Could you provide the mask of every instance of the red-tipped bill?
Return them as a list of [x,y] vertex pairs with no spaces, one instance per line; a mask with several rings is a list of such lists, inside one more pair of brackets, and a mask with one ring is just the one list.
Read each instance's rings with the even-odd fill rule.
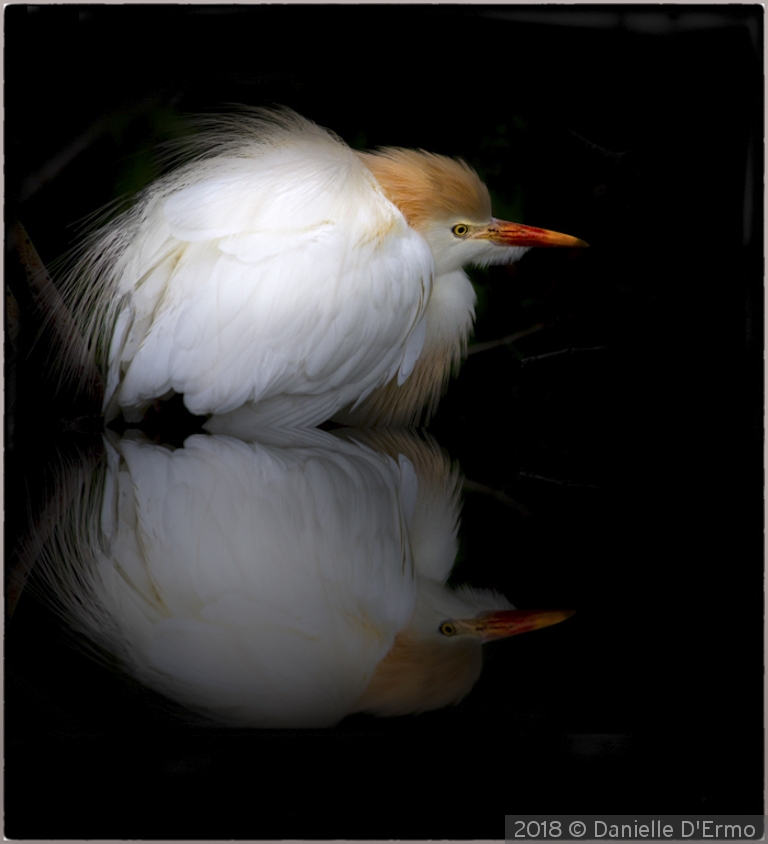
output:
[[494,219],[490,225],[473,235],[478,238],[489,239],[501,246],[535,247],[589,247],[588,243],[578,238],[565,234],[544,229]]
[[463,619],[456,622],[457,632],[471,633],[477,636],[484,642],[495,640],[527,632],[560,623],[574,614],[575,610],[508,610],[488,613],[473,619]]

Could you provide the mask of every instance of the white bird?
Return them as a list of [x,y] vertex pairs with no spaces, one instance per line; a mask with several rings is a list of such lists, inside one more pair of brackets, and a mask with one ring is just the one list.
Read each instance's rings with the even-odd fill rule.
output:
[[464,266],[513,263],[531,246],[585,246],[579,238],[493,219],[488,189],[465,162],[421,151],[393,148],[357,153],[328,131],[290,111],[255,111],[217,118],[201,136],[191,160],[147,189],[132,208],[92,236],[63,284],[90,344],[96,351],[106,375],[105,411],[110,418],[122,411],[130,421],[141,417],[151,402],[179,393],[192,414],[227,415],[239,410],[248,423],[260,425],[315,425],[334,416],[359,424],[410,425],[433,411],[450,373],[464,351],[474,315],[475,295]]
[[91,499],[68,509],[66,523],[53,539],[37,573],[70,624],[121,663],[136,679],[187,708],[227,725],[266,727],[329,727],[354,711],[393,715],[429,710],[458,702],[471,690],[481,671],[481,643],[561,621],[571,613],[515,611],[503,595],[492,591],[445,585],[455,558],[458,511],[458,476],[438,448],[401,437],[350,433],[346,441],[321,431],[274,435],[268,444],[198,434],[174,451],[137,436],[111,440],[99,482],[85,485]]

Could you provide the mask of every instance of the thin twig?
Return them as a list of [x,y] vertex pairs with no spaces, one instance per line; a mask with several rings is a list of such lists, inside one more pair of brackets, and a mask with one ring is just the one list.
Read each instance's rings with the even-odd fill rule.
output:
[[65,464],[60,469],[60,474],[55,473],[52,488],[46,491],[45,498],[36,518],[31,518],[28,531],[15,548],[10,558],[5,592],[6,606],[6,621],[10,622],[26,584],[46,545],[61,521],[82,494],[83,489],[101,460],[103,448],[100,442],[81,452],[77,461]]
[[11,227],[9,233],[9,243],[15,250],[19,261],[24,270],[29,291],[35,304],[42,314],[46,327],[51,333],[54,347],[65,364],[66,375],[74,379],[89,395],[93,395],[100,405],[104,390],[102,378],[90,352],[79,330],[61,296],[52,281],[41,259],[22,224],[16,221]]
[[540,474],[528,472],[521,470],[519,473],[520,477],[528,478],[556,484],[567,487],[573,487],[595,489],[602,489],[599,485],[594,484],[574,482],[566,480],[562,480],[545,476]]
[[594,347],[584,347],[580,348],[572,347],[538,355],[527,356],[521,360],[521,366],[531,362],[564,355],[593,351],[601,351],[610,347],[606,346],[596,346]]
[[523,505],[503,492],[489,486],[464,478],[463,485],[464,490],[481,494],[491,497],[503,504],[516,510],[522,516],[526,518],[531,518],[531,512]]
[[548,328],[556,323],[547,323],[539,322],[525,329],[495,340],[478,343],[470,345],[467,351],[467,356],[478,353],[487,351],[505,345],[510,345],[525,337]]
[[53,180],[76,158],[93,144],[107,129],[107,119],[101,118],[94,122],[83,132],[46,163],[36,172],[27,177],[22,184],[20,192],[20,201],[26,201],[32,197],[47,183]]
[[470,345],[467,351],[467,356],[478,353],[487,351],[502,346],[511,345],[520,340],[528,336],[541,331],[549,329],[563,322],[575,319],[593,311],[595,307],[589,307],[575,313],[559,317],[549,322],[539,322],[532,325],[527,328],[498,339],[474,344]]

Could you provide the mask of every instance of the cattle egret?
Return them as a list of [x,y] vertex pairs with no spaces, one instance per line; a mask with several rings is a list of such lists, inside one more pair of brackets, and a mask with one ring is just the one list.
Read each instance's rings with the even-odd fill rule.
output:
[[288,110],[258,110],[217,118],[199,138],[188,161],[147,189],[131,209],[91,236],[63,284],[106,376],[105,413],[138,420],[152,401],[181,393],[190,412],[201,415],[241,413],[256,425],[316,425],[338,414],[340,420],[361,424],[410,425],[434,410],[451,370],[465,348],[474,315],[475,295],[463,267],[516,262],[531,246],[585,246],[575,237],[494,219],[487,187],[467,163],[440,155],[398,148],[356,153],[332,133]]
[[228,437],[195,435],[174,451],[132,434],[120,440],[110,435],[100,477],[85,487],[91,497],[80,510],[70,507],[64,529],[56,536],[37,573],[71,625],[119,660],[125,670],[148,686],[189,709],[227,725],[265,727],[326,727],[357,711],[393,715],[429,710],[460,701],[471,689],[481,670],[481,643],[561,621],[570,613],[515,611],[505,597],[493,591],[445,585],[456,555],[458,477],[436,446],[398,441],[383,454],[369,436],[364,445],[317,430],[290,436],[273,432],[271,442],[245,442]]

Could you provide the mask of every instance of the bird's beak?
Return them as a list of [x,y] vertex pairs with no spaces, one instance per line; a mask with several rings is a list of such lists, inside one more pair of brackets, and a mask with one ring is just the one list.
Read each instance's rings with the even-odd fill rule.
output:
[[586,247],[590,244],[578,238],[565,234],[535,227],[493,219],[490,225],[474,233],[474,238],[488,239],[497,244],[503,246],[532,247]]
[[468,633],[479,637],[482,642],[486,642],[507,637],[553,625],[565,620],[574,614],[575,610],[508,610],[483,614],[473,619],[460,620],[456,622],[457,632]]

